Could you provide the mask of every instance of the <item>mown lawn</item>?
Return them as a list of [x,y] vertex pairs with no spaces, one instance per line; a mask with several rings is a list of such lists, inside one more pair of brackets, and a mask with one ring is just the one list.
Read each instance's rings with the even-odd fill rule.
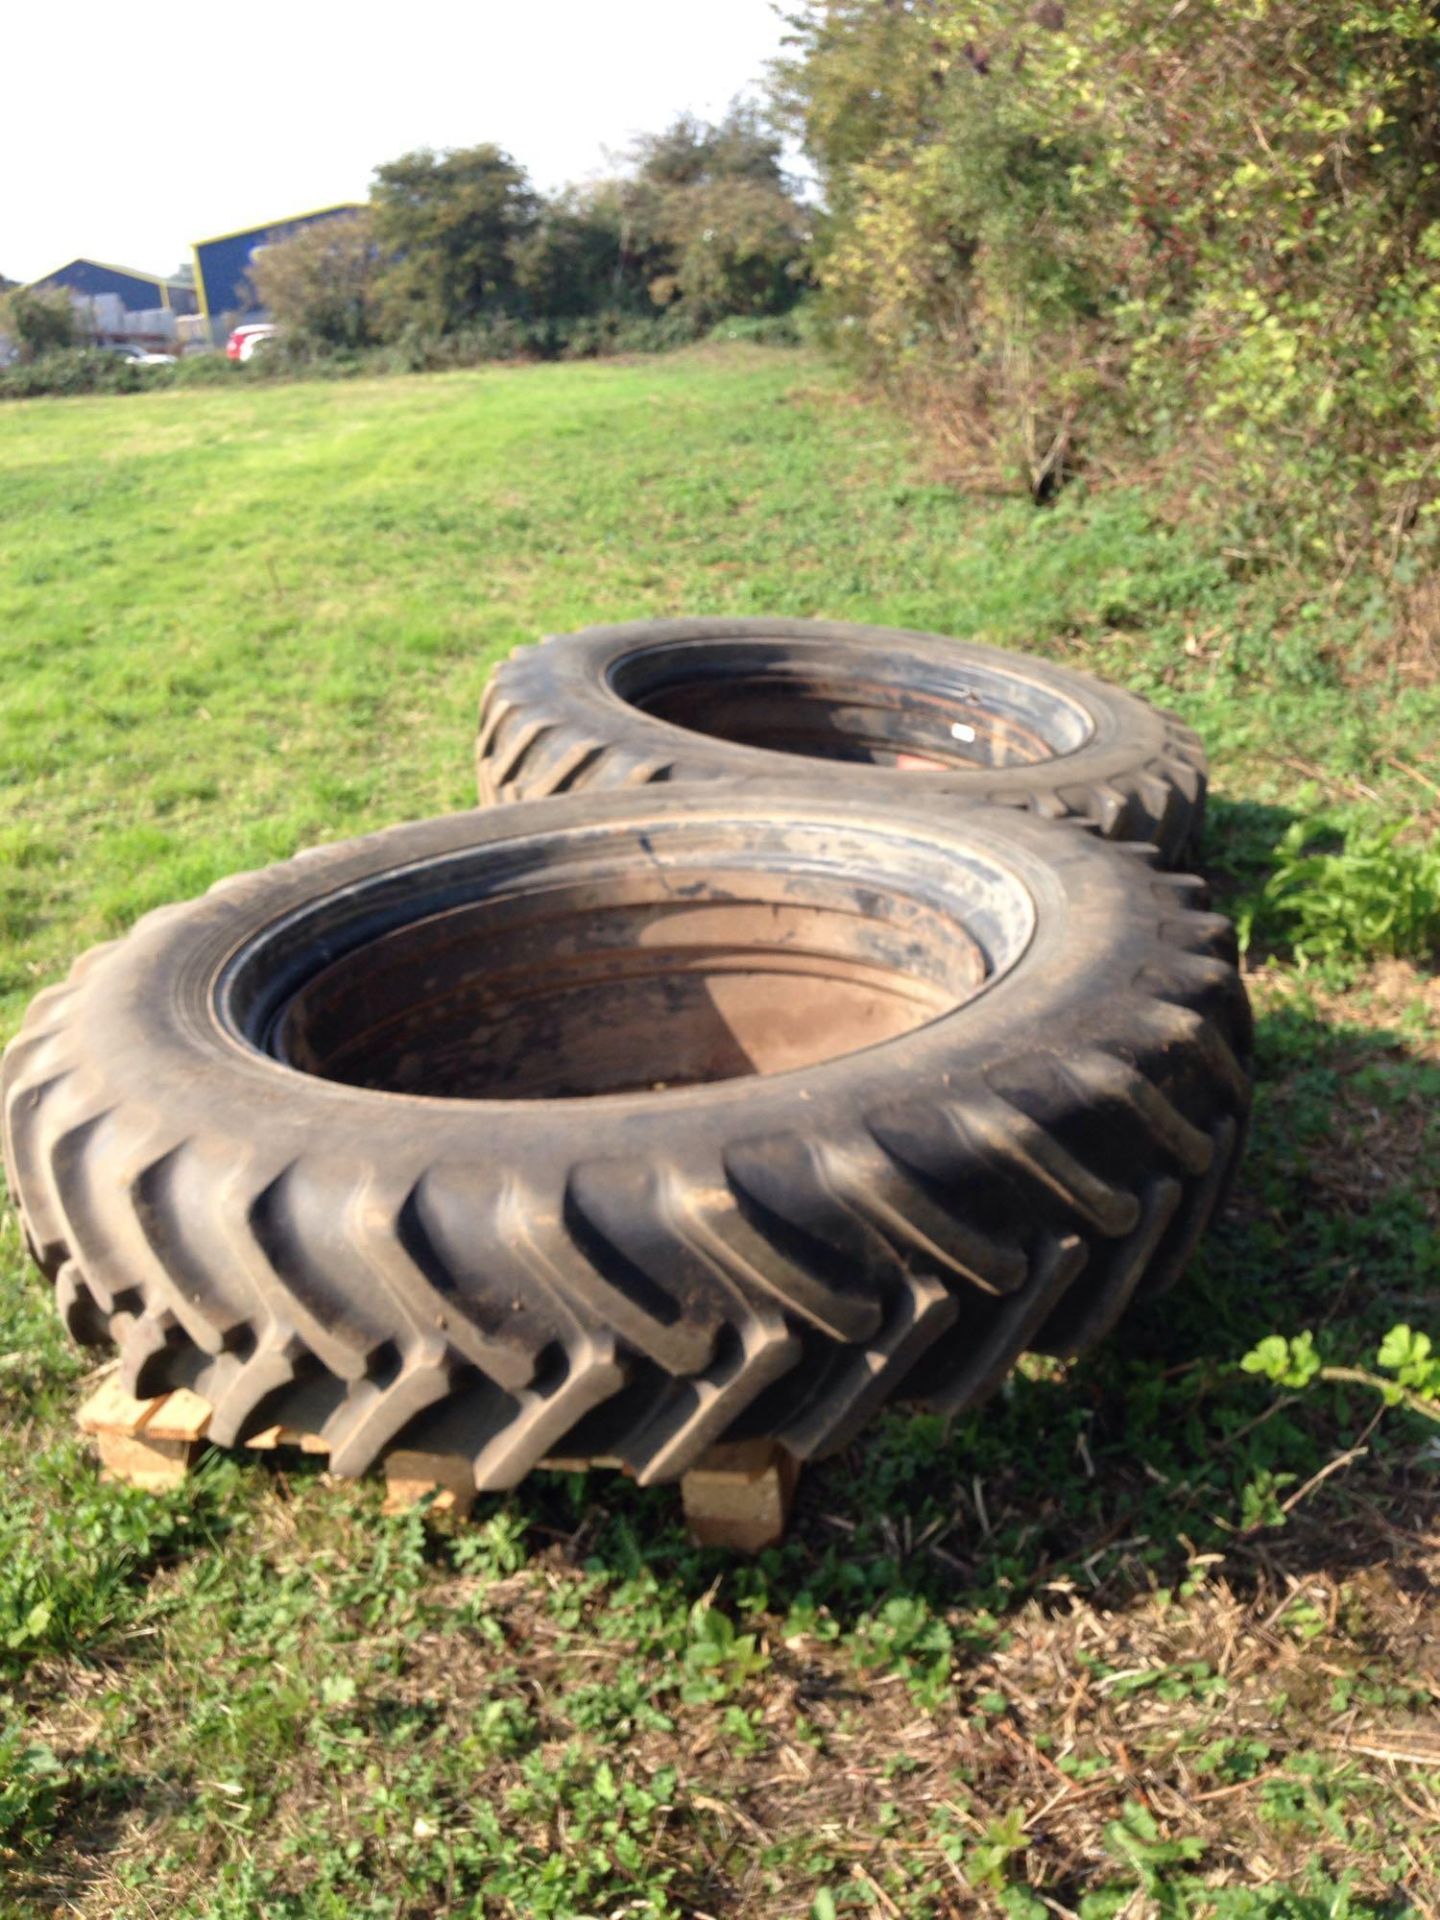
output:
[[[0,1915],[169,1916],[845,1916],[1369,1915],[1440,1912],[1440,1659],[1435,1429],[1352,1385],[1276,1394],[1237,1365],[1261,1336],[1312,1328],[1327,1358],[1368,1366],[1387,1327],[1440,1321],[1440,992],[1431,967],[1386,955],[1389,903],[1414,870],[1409,840],[1439,823],[1440,690],[1421,636],[1388,629],[1379,601],[1266,583],[1121,492],[1047,509],[965,499],[930,478],[899,426],[816,360],[735,348],[650,362],[15,405],[0,410],[0,1023],[8,1037],[30,995],[150,906],[319,840],[469,802],[472,717],[490,664],[540,631],[651,614],[734,610],[884,620],[970,633],[1062,657],[1165,698],[1208,735],[1217,773],[1209,860],[1221,893],[1250,920],[1263,1082],[1246,1174],[1185,1291],[1082,1365],[1027,1365],[999,1401],[953,1427],[895,1415],[805,1482],[790,1542],[753,1564],[687,1547],[671,1492],[552,1474],[449,1532],[417,1515],[383,1520],[373,1486],[327,1485],[312,1461],[211,1458],[183,1492],[159,1498],[101,1484],[70,1427],[88,1361],[66,1345],[7,1213],[0,1243]],[[1312,892],[1353,951],[1302,965],[1308,928],[1260,890],[1291,822],[1324,806],[1357,857],[1317,873]],[[1400,822],[1399,853],[1364,836]]]

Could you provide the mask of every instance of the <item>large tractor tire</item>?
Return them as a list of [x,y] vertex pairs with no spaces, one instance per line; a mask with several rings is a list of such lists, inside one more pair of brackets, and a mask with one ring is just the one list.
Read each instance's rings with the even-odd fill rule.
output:
[[517,651],[495,674],[482,703],[476,765],[481,803],[541,798],[579,789],[727,778],[799,779],[814,783],[834,761],[829,778],[859,798],[934,803],[943,799],[1022,807],[1044,816],[1089,821],[1110,839],[1154,844],[1166,866],[1182,865],[1199,844],[1206,784],[1206,760],[1199,738],[1172,715],[1087,675],[985,645],[902,630],[794,620],[711,618],[636,623],[555,636]]
[[126,1385],[142,1397],[189,1385],[208,1398],[221,1445],[277,1423],[323,1434],[337,1472],[358,1474],[392,1443],[465,1451],[481,1488],[510,1487],[547,1453],[620,1456],[646,1482],[679,1476],[716,1439],[768,1433],[803,1458],[835,1450],[875,1408],[897,1396],[957,1410],[994,1389],[1024,1347],[1073,1355],[1102,1338],[1138,1290],[1167,1285],[1188,1259],[1232,1168],[1247,1112],[1250,1022],[1227,921],[1198,909],[1196,882],[1160,873],[1154,855],[1020,814],[837,796],[817,787],[583,795],[402,826],[226,881],[200,900],[154,912],[35,1001],[3,1064],[5,1162],[31,1248],[78,1339],[118,1343]]

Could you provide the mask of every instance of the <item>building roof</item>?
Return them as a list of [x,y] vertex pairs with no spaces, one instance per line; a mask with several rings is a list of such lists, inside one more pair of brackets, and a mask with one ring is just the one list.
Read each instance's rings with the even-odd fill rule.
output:
[[308,221],[330,214],[363,210],[363,202],[340,202],[283,216],[196,240],[191,244],[198,248],[269,232],[288,227],[298,222]]
[[26,284],[30,286],[40,286],[77,266],[88,266],[129,279],[147,282],[157,287],[188,288],[191,283],[185,280],[121,266],[98,260],[90,256],[76,256]]

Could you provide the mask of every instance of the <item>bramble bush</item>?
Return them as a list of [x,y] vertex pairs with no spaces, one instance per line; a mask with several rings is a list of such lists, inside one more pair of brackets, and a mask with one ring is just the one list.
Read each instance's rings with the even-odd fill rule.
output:
[[1433,373],[1440,341],[1440,14],[1418,0],[1039,0],[809,0],[795,21],[794,51],[778,72],[779,93],[820,171],[830,211],[817,266],[840,338],[921,399],[981,458],[1044,495],[1076,467],[1139,445],[1203,482],[1254,548],[1310,552],[1328,562],[1393,551],[1440,512],[1440,397]]

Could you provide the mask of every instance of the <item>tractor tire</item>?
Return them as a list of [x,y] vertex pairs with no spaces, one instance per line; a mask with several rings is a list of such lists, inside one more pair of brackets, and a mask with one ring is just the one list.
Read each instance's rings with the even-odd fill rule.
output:
[[1206,786],[1206,760],[1199,738],[1176,717],[1087,675],[980,644],[901,630],[793,619],[678,619],[592,628],[520,649],[497,669],[482,703],[476,754],[481,804],[548,797],[565,791],[720,778],[819,779],[826,760],[844,762],[843,786],[860,799],[899,798],[933,805],[940,797],[1028,809],[1042,816],[1091,822],[1108,839],[1154,844],[1167,867],[1182,866],[1199,846]]
[[322,1434],[337,1473],[360,1473],[393,1444],[465,1452],[480,1489],[509,1488],[546,1455],[621,1457],[645,1483],[677,1477],[715,1440],[771,1434],[800,1458],[833,1452],[875,1408],[899,1396],[958,1410],[994,1389],[1024,1347],[1074,1355],[1103,1337],[1138,1290],[1166,1285],[1187,1261],[1233,1166],[1248,1106],[1250,1021],[1228,921],[1199,909],[1199,883],[1159,871],[1153,849],[1113,849],[1091,834],[997,809],[934,809],[811,786],[582,795],[404,825],[225,881],[200,900],[154,912],[34,1001],[0,1071],[6,1167],[29,1243],[77,1339],[118,1344],[126,1386],[141,1397],[188,1385],[212,1403],[211,1438],[224,1446],[274,1424]]

